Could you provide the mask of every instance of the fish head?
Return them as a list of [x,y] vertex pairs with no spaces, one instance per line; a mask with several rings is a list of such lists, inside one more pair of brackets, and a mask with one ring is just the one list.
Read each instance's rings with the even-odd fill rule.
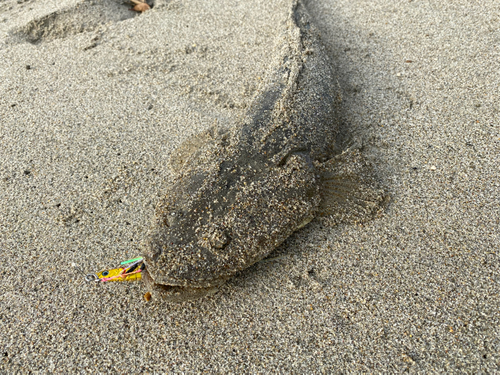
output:
[[201,295],[212,293],[233,275],[264,258],[294,232],[313,219],[320,201],[317,179],[310,161],[305,153],[291,155],[280,165],[265,163],[264,159],[252,159],[251,155],[234,157],[228,161],[220,160],[213,168],[194,171],[178,179],[169,189],[167,195],[158,206],[157,219],[150,233],[144,257],[147,272],[143,277],[151,292],[166,300],[175,301],[197,298]]

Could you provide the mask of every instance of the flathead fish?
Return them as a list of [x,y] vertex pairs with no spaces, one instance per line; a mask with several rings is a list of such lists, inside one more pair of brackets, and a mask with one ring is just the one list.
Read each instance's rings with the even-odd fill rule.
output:
[[176,151],[171,164],[178,175],[158,207],[156,222],[150,234],[144,257],[146,268],[143,273],[143,279],[154,296],[171,301],[180,301],[197,298],[214,292],[220,285],[240,271],[263,259],[293,233],[306,225],[317,216],[324,215],[339,219],[367,216],[375,211],[383,199],[383,193],[363,174],[370,167],[358,153],[354,151],[334,154],[334,146],[339,127],[337,110],[340,100],[338,85],[328,56],[320,41],[319,33],[301,2],[295,2],[290,12],[266,79],[243,120],[230,129],[213,128],[188,140]]

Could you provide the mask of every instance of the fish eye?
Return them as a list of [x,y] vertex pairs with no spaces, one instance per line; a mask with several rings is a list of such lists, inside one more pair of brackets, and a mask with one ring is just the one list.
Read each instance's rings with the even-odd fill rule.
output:
[[102,271],[102,276],[106,276],[109,275],[109,271],[104,271],[103,273]]

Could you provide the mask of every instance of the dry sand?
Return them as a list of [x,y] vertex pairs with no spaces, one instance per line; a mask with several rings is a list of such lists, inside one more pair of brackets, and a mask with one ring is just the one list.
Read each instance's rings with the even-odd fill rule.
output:
[[217,122],[229,126],[244,113],[272,56],[274,38],[289,9],[291,0],[249,1],[158,0],[151,11],[138,16],[114,0],[74,1],[3,1],[0,17],[0,319],[1,372],[215,372],[458,372],[491,373],[500,371],[500,234],[500,73],[500,8],[497,1],[461,1],[319,0],[308,4],[332,58],[343,93],[343,139],[363,147],[393,198],[384,216],[365,225],[343,225],[327,229],[315,221],[285,242],[271,257],[232,279],[215,296],[180,304],[143,300],[144,289],[140,283],[86,284],[81,272],[93,272],[139,255],[158,200],[171,175],[167,161],[181,141]]

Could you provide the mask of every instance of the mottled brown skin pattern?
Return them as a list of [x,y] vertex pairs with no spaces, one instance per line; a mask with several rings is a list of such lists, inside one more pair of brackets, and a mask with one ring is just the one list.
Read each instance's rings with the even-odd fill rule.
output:
[[337,130],[335,104],[338,100],[336,82],[324,49],[319,42],[317,33],[303,5],[299,3],[294,5],[280,38],[279,47],[264,86],[256,97],[244,121],[227,132],[215,128],[202,135],[210,140],[194,151],[190,161],[182,166],[182,173],[174,182],[159,206],[157,222],[152,231],[145,255],[147,270],[144,280],[154,295],[174,302],[196,298],[210,293],[236,273],[263,259],[295,231],[301,228],[315,217],[320,203],[319,180],[313,161],[326,161],[330,156]]

